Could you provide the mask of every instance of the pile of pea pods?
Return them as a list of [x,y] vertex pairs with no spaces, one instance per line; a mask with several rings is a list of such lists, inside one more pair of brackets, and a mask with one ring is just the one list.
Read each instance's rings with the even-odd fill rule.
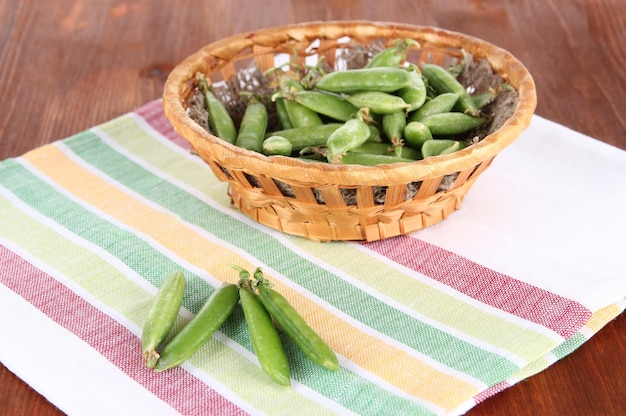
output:
[[280,130],[268,131],[268,110],[264,104],[253,96],[249,99],[238,129],[227,110],[204,81],[200,86],[205,95],[211,130],[219,137],[235,145],[268,155],[278,155],[294,157],[309,161],[319,161],[338,164],[357,164],[369,166],[386,163],[409,162],[460,150],[471,142],[472,132],[486,122],[487,117],[479,110],[495,96],[494,91],[473,97],[448,69],[433,63],[423,63],[419,66],[406,62],[407,50],[418,42],[409,39],[400,39],[373,56],[363,68],[339,70],[320,74],[316,77],[299,76],[297,71],[282,72],[278,77],[277,92],[271,97],[280,125]]
[[339,370],[339,363],[336,355],[326,342],[314,331],[284,296],[273,288],[271,283],[265,278],[261,269],[257,268],[251,277],[248,271],[238,266],[232,265],[239,272],[239,280],[237,284],[225,283],[212,293],[198,312],[176,334],[171,334],[180,310],[185,292],[185,275],[179,271],[174,272],[165,278],[158,290],[143,328],[141,339],[143,360],[146,366],[161,372],[181,365],[200,349],[227,320],[240,303],[254,350],[263,371],[274,381],[284,386],[291,386],[290,366],[283,347],[280,335],[274,322],[288,335],[309,359],[328,370],[335,371]]

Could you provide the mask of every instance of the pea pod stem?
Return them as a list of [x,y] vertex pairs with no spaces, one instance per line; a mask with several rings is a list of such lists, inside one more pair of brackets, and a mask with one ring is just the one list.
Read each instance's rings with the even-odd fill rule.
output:
[[141,341],[142,345],[142,349],[145,365],[150,368],[154,368],[160,356],[157,349],[165,340],[170,332],[178,315],[183,299],[185,287],[185,277],[182,272],[176,271],[167,276],[160,285],[152,305],[146,322],[143,327]]

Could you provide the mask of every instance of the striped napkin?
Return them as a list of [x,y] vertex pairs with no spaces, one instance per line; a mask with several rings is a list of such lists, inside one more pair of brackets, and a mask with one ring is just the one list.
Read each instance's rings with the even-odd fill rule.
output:
[[[167,123],[158,99],[132,112],[64,140],[34,150],[21,157],[0,162],[0,276],[0,361],[69,415],[262,414],[456,415],[465,413],[477,403],[542,370],[576,349],[626,308],[626,258],[622,252],[625,240],[626,153],[539,117],[516,143],[499,155],[466,196],[462,209],[437,225],[412,234],[376,242],[316,242],[280,233],[253,222],[231,206],[225,184],[220,182]],[[339,355],[341,369],[334,373],[313,365],[288,338],[283,341],[292,369],[292,389],[283,388],[269,380],[257,362],[240,308],[199,352],[181,367],[160,374],[142,366],[139,336],[158,285],[172,270],[183,270],[189,283],[175,331],[188,321],[220,283],[238,281],[232,263],[253,270],[257,265]]]

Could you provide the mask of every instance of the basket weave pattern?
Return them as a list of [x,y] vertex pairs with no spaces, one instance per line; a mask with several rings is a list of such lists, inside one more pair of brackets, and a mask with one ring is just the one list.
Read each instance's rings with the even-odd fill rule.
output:
[[[507,52],[479,39],[435,28],[397,24],[353,21],[349,22],[318,22],[280,27],[237,35],[212,43],[186,59],[172,71],[166,83],[163,100],[165,114],[177,132],[188,141],[220,180],[227,182],[232,201],[240,210],[258,222],[283,232],[318,240],[378,240],[416,231],[441,221],[460,207],[463,198],[475,181],[500,151],[514,141],[529,124],[536,105],[534,81],[523,65]],[[303,64],[307,54],[316,53],[332,65],[335,61],[337,48],[345,46],[345,41],[363,45],[399,38],[413,38],[421,43],[418,59],[438,63],[462,56],[462,51],[467,51],[477,58],[485,58],[496,73],[517,90],[519,97],[514,113],[494,132],[475,144],[455,153],[433,157],[416,162],[381,165],[375,167],[310,163],[282,156],[266,156],[231,145],[207,132],[185,113],[184,102],[192,92],[195,72],[201,72],[213,83],[229,79],[255,61],[262,71],[273,68],[277,54],[297,54],[299,63]],[[449,182],[442,188],[442,182]]]

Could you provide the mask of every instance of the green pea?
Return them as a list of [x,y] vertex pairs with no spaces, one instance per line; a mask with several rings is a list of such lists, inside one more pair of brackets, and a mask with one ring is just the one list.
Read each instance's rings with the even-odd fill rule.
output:
[[417,149],[405,146],[394,146],[388,143],[368,142],[370,141],[350,150],[350,153],[364,153],[386,155],[392,155],[415,160],[421,159],[421,152]]
[[302,105],[296,101],[285,100],[285,106],[289,115],[289,119],[291,120],[291,124],[295,127],[306,127],[323,124],[323,122],[318,114],[307,107]]
[[323,76],[316,82],[315,87],[323,90],[340,93],[352,93],[362,91],[371,91],[392,92],[411,85],[412,83],[412,77],[410,73],[404,69],[384,67],[378,68],[366,68],[334,71]]
[[273,324],[271,316],[261,302],[257,295],[253,291],[248,276],[248,272],[239,267],[240,275],[239,292],[245,318],[252,342],[254,351],[264,372],[269,375],[272,380],[284,386],[290,386],[291,384],[289,364],[282,345],[281,340],[277,331]]
[[422,76],[416,68],[415,68],[409,72],[412,76],[412,82],[411,86],[403,88],[397,91],[396,94],[404,100],[409,106],[409,111],[413,111],[421,107],[426,100],[426,87]]
[[293,150],[299,150],[313,146],[319,146],[325,144],[332,133],[344,124],[342,123],[327,123],[319,126],[303,127],[287,129],[271,132],[270,135],[275,135],[283,137],[291,142]]
[[282,129],[288,129],[294,127],[288,115],[284,100],[282,97],[277,97],[275,100],[275,107],[279,123]]
[[265,105],[252,97],[248,103],[241,122],[236,142],[236,145],[240,147],[258,152],[262,152],[262,144],[264,139],[268,122],[268,114]]
[[232,144],[235,143],[237,136],[237,131],[233,120],[228,111],[221,101],[216,97],[207,83],[205,78],[199,74],[199,87],[204,92],[207,109],[209,116],[209,124],[213,133],[220,138]]
[[370,135],[367,140],[369,142],[382,142],[383,138],[379,129],[375,125],[368,122],[368,127],[370,130]]
[[358,109],[339,95],[329,93],[320,91],[305,90],[293,93],[290,98],[302,105],[318,113],[339,121],[346,121],[355,117]]
[[400,111],[408,111],[410,106],[401,98],[395,95],[384,92],[376,91],[363,91],[346,96],[346,100],[356,107],[361,108],[369,108],[372,113],[381,114],[388,114]]
[[505,83],[495,88],[489,88],[486,92],[479,94],[472,95],[471,97],[473,101],[476,108],[481,109],[485,106],[493,101],[498,95],[502,91],[512,87],[509,84]]
[[305,90],[301,83],[289,76],[286,75],[280,78],[280,85],[285,107],[291,123],[295,127],[303,127],[323,124],[323,122],[318,114],[311,109],[295,101],[287,98],[293,93]]
[[254,275],[258,282],[257,286],[259,299],[273,318],[287,334],[305,354],[307,357],[317,364],[332,371],[337,371],[339,367],[338,359],[333,351],[330,347],[308,324],[304,319],[282,294],[273,289],[269,286],[269,282],[264,279],[261,271],[258,268]]
[[220,327],[232,313],[239,300],[239,291],[237,286],[232,284],[224,284],[213,293],[205,303],[197,314],[185,325],[182,330],[178,333],[165,345],[157,362],[156,367],[156,371],[163,371],[177,366],[181,364],[195,353],[201,346],[205,344]]
[[461,142],[457,141],[445,139],[432,139],[424,143],[421,150],[424,158],[440,155],[452,153],[462,148]]
[[283,137],[276,135],[272,135],[264,140],[263,145],[263,153],[267,155],[278,155],[287,156],[291,155],[293,148],[292,143],[287,139]]
[[406,124],[406,115],[402,110],[397,112],[391,113],[383,115],[382,122],[383,131],[392,144],[397,145],[401,144],[404,135],[404,131]]
[[404,130],[404,139],[407,145],[415,149],[421,149],[423,143],[433,138],[430,129],[424,124],[420,122],[414,121],[407,124]]
[[416,161],[410,158],[400,157],[393,155],[384,155],[367,153],[349,152],[342,157],[340,162],[344,164],[352,164],[368,166],[374,166],[382,164],[401,163],[401,162],[408,163]]
[[422,159],[422,155],[420,150],[416,149],[406,146],[396,146],[394,149],[394,155],[399,157],[402,158],[416,160]]
[[441,113],[432,115],[425,118],[421,121],[429,128],[433,136],[440,135],[453,135],[466,132],[483,124],[485,120],[485,118],[473,117],[463,113],[455,112],[450,112],[446,113]]
[[183,300],[185,285],[185,278],[182,272],[177,271],[172,273],[164,279],[158,290],[152,305],[146,322],[143,328],[141,337],[142,349],[145,365],[150,368],[154,368],[159,358],[159,354],[156,350],[163,343],[170,332],[178,315]]
[[458,99],[457,104],[461,112],[466,113],[472,116],[478,116],[479,112],[466,88],[448,71],[444,68],[435,64],[429,64],[423,63],[421,69],[424,76],[428,79],[429,85],[433,87],[437,92],[438,94],[447,93],[454,93],[458,95]]
[[236,143],[237,131],[233,121],[225,106],[221,102],[208,88],[205,93],[206,100],[210,117],[209,116],[209,121],[211,128],[218,137],[232,144]]
[[366,142],[370,135],[370,130],[367,123],[357,118],[347,121],[330,135],[326,143],[327,148],[329,153],[328,158],[329,162],[333,163],[344,154],[353,148],[357,147]]
[[454,93],[443,93],[426,102],[418,109],[409,115],[408,122],[418,121],[422,121],[424,118],[434,114],[449,112],[453,109],[458,99],[458,95]]
[[361,145],[352,149],[351,148],[351,152],[366,153],[377,154],[381,154],[388,155],[393,154],[393,147],[390,143],[376,142],[371,142],[367,141]]
[[407,39],[399,39],[394,41],[391,47],[385,49],[372,57],[370,61],[366,64],[365,68],[384,67],[398,67],[406,58],[407,49],[413,45],[419,45],[418,42],[409,38]]

